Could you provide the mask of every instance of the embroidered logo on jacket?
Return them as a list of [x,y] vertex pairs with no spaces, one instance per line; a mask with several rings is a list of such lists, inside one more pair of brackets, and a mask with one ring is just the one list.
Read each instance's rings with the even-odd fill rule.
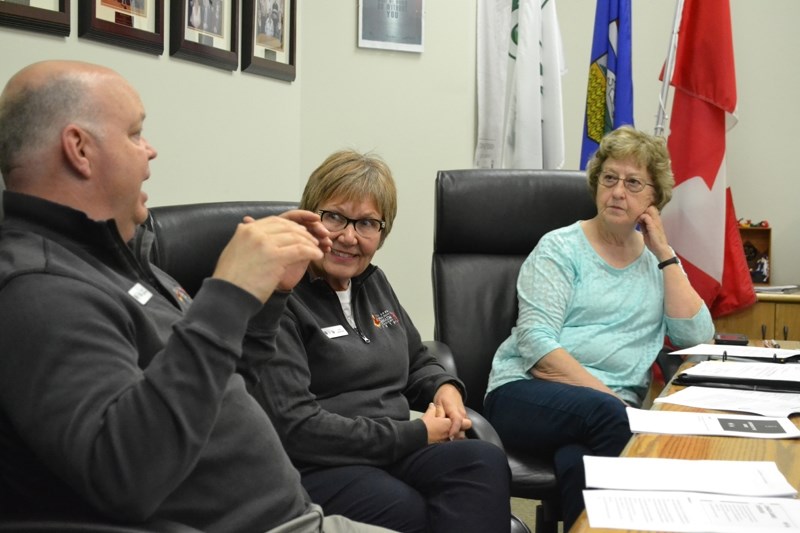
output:
[[376,314],[371,315],[374,326],[378,328],[395,326],[399,324],[399,320],[397,316],[393,311],[386,310]]
[[182,307],[183,307],[191,303],[192,299],[182,286],[178,286],[173,289],[173,293],[176,299]]

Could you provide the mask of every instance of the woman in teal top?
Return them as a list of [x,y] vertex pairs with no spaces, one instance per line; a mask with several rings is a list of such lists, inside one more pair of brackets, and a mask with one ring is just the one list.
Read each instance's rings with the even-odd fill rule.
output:
[[690,284],[665,236],[659,212],[671,197],[673,180],[665,141],[625,126],[605,136],[587,168],[588,182],[599,212],[595,217],[546,234],[521,267],[517,285],[519,312],[516,326],[495,353],[484,410],[506,446],[542,455],[552,453],[560,490],[566,531],[583,509],[583,455],[618,455],[631,436],[624,407],[641,405],[649,385],[650,368],[663,345],[665,334],[676,346],[687,346],[711,340],[714,330],[709,310]]

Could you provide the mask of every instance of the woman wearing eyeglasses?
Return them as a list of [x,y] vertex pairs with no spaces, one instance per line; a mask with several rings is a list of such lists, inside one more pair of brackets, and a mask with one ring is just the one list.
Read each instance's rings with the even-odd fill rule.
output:
[[[397,211],[396,187],[388,166],[379,158],[349,150],[333,153],[311,174],[303,193],[299,207],[318,213],[331,236],[332,250],[310,265],[307,276],[291,291],[275,347],[259,342],[258,327],[251,327],[245,353],[263,353],[265,361],[254,395],[269,414],[313,501],[322,506],[327,514],[337,514],[402,532],[491,532],[510,530],[509,467],[503,451],[488,442],[464,439],[464,431],[472,427],[463,404],[464,385],[445,371],[423,345],[419,334],[397,298],[383,271],[370,262],[389,234]],[[410,408],[424,413],[411,421]]]
[[641,406],[648,389],[651,367],[663,346],[665,334],[676,346],[690,346],[712,339],[714,328],[709,311],[690,284],[664,232],[660,212],[670,199],[674,182],[665,140],[623,126],[604,137],[587,167],[588,185],[597,205],[597,216],[545,234],[521,267],[517,284],[519,313],[516,325],[495,354],[485,400],[485,413],[507,447],[542,455],[553,454],[566,531],[583,511],[584,455],[618,456],[631,436],[625,406]]

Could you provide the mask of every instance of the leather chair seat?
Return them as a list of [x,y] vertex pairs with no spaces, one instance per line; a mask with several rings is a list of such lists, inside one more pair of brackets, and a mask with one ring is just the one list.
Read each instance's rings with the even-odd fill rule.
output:
[[557,492],[557,482],[553,470],[552,460],[515,450],[505,449],[515,485],[514,495],[521,498],[536,499],[543,493],[551,495]]

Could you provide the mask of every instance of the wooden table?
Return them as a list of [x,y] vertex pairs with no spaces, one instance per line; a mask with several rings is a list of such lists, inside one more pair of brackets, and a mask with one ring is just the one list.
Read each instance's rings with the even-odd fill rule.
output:
[[[800,491],[800,439],[768,439],[650,434],[635,434],[621,454],[624,457],[648,457],[694,459],[708,459],[758,461],[774,461],[792,486]],[[589,527],[587,515],[584,511],[570,530],[570,533],[590,532],[595,533],[619,533],[626,530],[595,528]],[[654,404],[653,408],[673,411],[716,412],[671,404]],[[684,388],[670,384],[662,391],[663,396]],[[800,342],[781,342],[781,348],[800,348]],[[800,416],[792,415],[791,420],[800,428]]]

